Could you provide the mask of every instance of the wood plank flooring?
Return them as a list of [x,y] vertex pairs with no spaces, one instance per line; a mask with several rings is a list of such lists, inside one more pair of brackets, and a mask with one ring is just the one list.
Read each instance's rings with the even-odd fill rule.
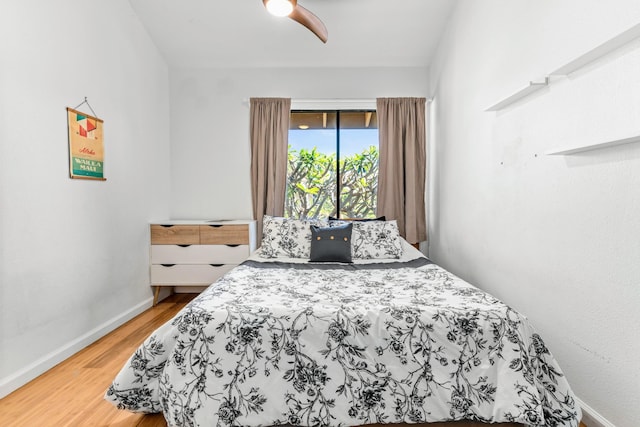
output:
[[116,374],[143,340],[159,326],[171,318],[195,296],[194,294],[174,294],[94,343],[11,394],[0,400],[0,426],[31,427],[63,426],[166,427],[166,422],[161,414],[142,415],[119,410],[102,398],[104,394]]
[[[129,427],[167,427],[162,414],[142,415],[119,410],[104,400],[103,396],[114,377],[135,350],[152,331],[171,318],[195,296],[195,294],[174,294],[94,343],[11,394],[0,400],[0,427],[55,427],[92,426]],[[456,427],[457,423],[439,423],[428,427]],[[479,423],[467,424],[467,426],[482,427]],[[510,426],[506,424],[493,424],[492,426]],[[581,427],[588,427],[581,423]]]

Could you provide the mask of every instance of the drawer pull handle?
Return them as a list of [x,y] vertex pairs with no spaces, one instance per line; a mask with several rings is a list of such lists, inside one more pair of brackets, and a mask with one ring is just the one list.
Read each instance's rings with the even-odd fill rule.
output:
[[215,267],[221,267],[225,265],[223,264],[209,264],[210,266]]
[[228,244],[225,246],[232,247],[237,247],[241,245],[239,244]]
[[184,248],[191,246],[190,244],[178,244],[177,246]]
[[167,224],[161,224],[160,226],[165,228],[169,228],[173,227],[173,225]]
[[222,227],[225,225],[219,224],[209,224],[210,227],[217,228]]
[[177,264],[160,264],[164,267],[172,267],[176,265]]

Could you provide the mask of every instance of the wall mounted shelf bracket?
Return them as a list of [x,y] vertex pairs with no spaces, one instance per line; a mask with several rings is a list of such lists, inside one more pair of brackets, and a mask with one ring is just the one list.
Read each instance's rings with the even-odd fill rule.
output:
[[498,102],[485,110],[486,111],[496,111],[501,110],[514,103],[528,96],[533,93],[538,91],[548,86],[549,84],[549,78],[545,77],[542,81],[530,81],[528,86],[526,86],[515,93],[504,99]]

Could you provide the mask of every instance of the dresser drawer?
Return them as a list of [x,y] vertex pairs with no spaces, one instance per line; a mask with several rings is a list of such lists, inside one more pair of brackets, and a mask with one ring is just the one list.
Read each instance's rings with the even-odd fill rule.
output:
[[219,244],[232,244],[249,245],[249,225],[200,225],[200,244],[208,244],[212,245]]
[[151,264],[238,264],[244,261],[250,254],[250,250],[248,245],[189,245],[185,246],[171,245],[151,245]]
[[174,219],[150,224],[150,268],[151,284],[154,288],[153,306],[159,301],[161,288],[181,286],[189,288],[197,288],[210,285],[230,270],[246,260],[256,248],[256,222],[252,220],[186,220]]
[[214,282],[236,266],[227,264],[219,265],[182,265],[178,264],[172,265],[162,265],[158,264],[151,266],[151,281],[153,285],[169,285],[173,286],[184,285],[188,286],[199,285],[207,286]]
[[151,225],[151,245],[160,245],[167,244],[171,245],[182,244],[199,244],[200,242],[199,225]]

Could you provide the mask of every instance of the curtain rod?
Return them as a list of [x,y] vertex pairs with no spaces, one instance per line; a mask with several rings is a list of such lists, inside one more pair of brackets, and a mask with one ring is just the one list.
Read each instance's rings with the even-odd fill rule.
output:
[[[350,99],[346,98],[324,99],[301,99],[291,98],[291,110],[320,110],[338,107],[338,109],[376,109],[376,98]],[[251,100],[247,98],[243,100],[243,104],[249,105]],[[428,103],[432,100],[428,98],[425,98],[427,103]]]

